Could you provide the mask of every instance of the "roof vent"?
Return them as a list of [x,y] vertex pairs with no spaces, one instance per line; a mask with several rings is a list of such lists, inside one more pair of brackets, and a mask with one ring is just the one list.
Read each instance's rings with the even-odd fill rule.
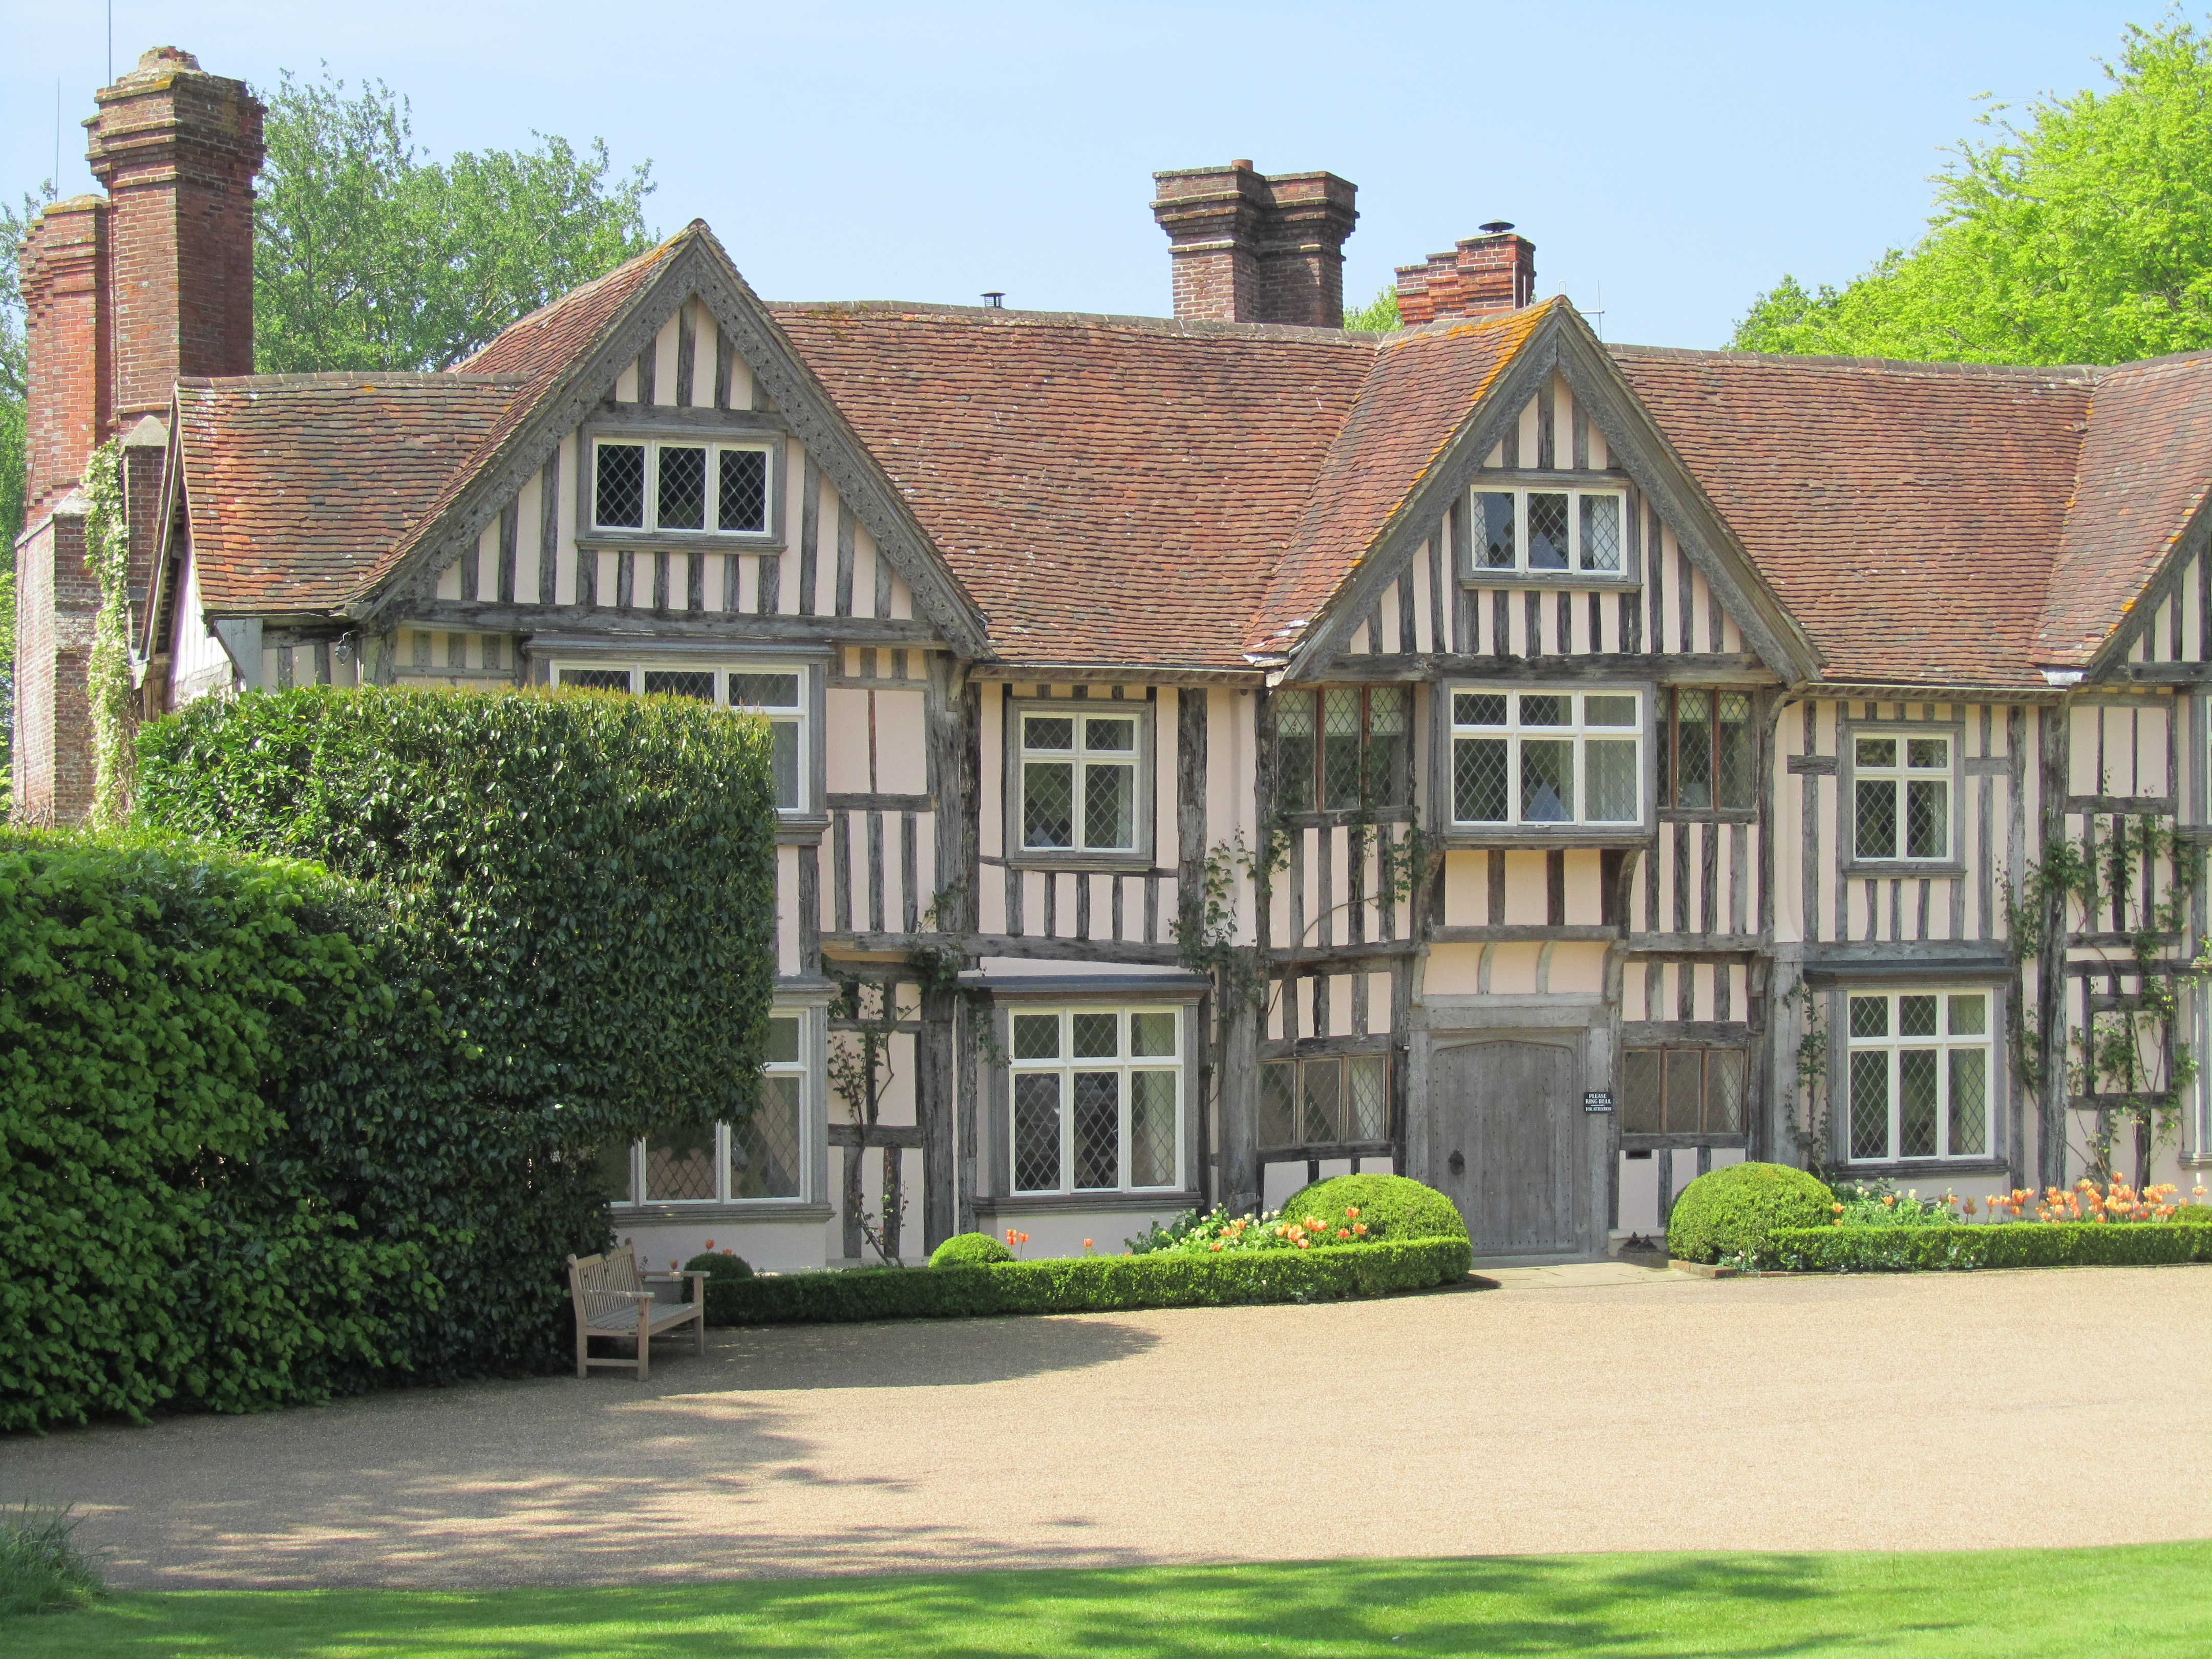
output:
[[1003,302],[1006,296],[1006,291],[986,291],[981,295],[988,308],[1003,308]]
[[1486,234],[1497,234],[1510,231],[1516,228],[1513,222],[1501,220],[1484,222],[1479,228]]

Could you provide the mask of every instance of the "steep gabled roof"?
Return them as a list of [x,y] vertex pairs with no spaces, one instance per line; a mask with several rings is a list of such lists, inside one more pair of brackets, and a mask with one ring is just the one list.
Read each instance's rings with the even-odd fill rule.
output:
[[177,456],[191,517],[192,546],[204,603],[217,614],[310,614],[326,611],[353,592],[434,501],[489,434],[507,418],[524,387],[517,379],[488,374],[359,373],[180,380],[176,386]]
[[2010,686],[2039,684],[2033,646],[2063,533],[2095,372],[1762,356],[1622,346],[1612,351],[1635,391],[1825,657],[1824,678],[1844,682]]
[[1322,330],[901,305],[779,305],[774,315],[892,479],[962,581],[990,616],[993,647],[1014,663],[1241,669],[1252,617],[1300,526],[1316,478],[1374,362],[1373,337]]

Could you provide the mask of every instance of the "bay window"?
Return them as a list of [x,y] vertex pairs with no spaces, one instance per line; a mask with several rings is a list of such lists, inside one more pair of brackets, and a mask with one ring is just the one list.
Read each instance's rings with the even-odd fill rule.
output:
[[1472,827],[1635,826],[1643,823],[1644,692],[1638,689],[1501,690],[1456,690],[1450,692],[1452,819],[1455,825]]
[[1990,993],[1985,990],[1937,991],[1852,992],[1847,999],[1845,1072],[1846,1158],[1851,1161],[1983,1158],[1991,1156],[1994,1051]]

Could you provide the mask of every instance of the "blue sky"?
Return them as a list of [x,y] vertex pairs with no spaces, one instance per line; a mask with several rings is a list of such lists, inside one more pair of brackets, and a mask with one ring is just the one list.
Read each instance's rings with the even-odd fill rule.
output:
[[[531,129],[607,140],[617,162],[653,161],[652,222],[664,231],[706,217],[760,292],[781,299],[896,298],[968,304],[995,288],[1020,307],[1154,314],[1169,310],[1166,240],[1150,221],[1151,171],[1251,157],[1264,172],[1328,167],[1360,185],[1361,222],[1347,246],[1347,294],[1369,296],[1405,264],[1501,216],[1536,241],[1540,289],[1603,310],[1607,337],[1686,347],[1721,344],[1747,301],[1784,273],[1838,283],[1920,232],[1943,148],[1974,131],[1978,93],[2013,103],[2097,83],[2129,21],[2155,21],[2158,1],[1989,3],[1437,5],[751,3],[675,8],[492,0],[331,5],[114,2],[116,64],[158,43],[193,50],[207,69],[270,86],[282,69],[385,80],[412,98],[417,137],[433,152],[526,144]],[[0,185],[12,198],[52,171],[56,80],[61,83],[63,193],[88,187],[79,123],[106,71],[102,0],[0,1]]]

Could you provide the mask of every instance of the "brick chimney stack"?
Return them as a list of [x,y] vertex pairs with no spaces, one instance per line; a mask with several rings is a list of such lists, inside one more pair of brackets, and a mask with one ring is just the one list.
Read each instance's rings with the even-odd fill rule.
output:
[[1327,171],[1261,176],[1247,159],[1220,167],[1156,172],[1155,218],[1170,237],[1175,316],[1181,319],[1339,327],[1342,319],[1342,246],[1357,222],[1356,185]]
[[[27,331],[26,525],[35,521],[77,483],[85,458],[102,441],[112,426],[112,366],[108,359],[109,205],[102,198],[87,195],[52,204],[33,222],[22,247],[20,270]],[[11,541],[24,526],[6,526]]]
[[1453,251],[1431,255],[1425,264],[1396,269],[1396,286],[1401,319],[1407,326],[1444,319],[1484,315],[1522,308],[1535,299],[1534,244],[1513,233],[1511,224],[1497,221],[1482,228],[1482,234],[1458,240]]

